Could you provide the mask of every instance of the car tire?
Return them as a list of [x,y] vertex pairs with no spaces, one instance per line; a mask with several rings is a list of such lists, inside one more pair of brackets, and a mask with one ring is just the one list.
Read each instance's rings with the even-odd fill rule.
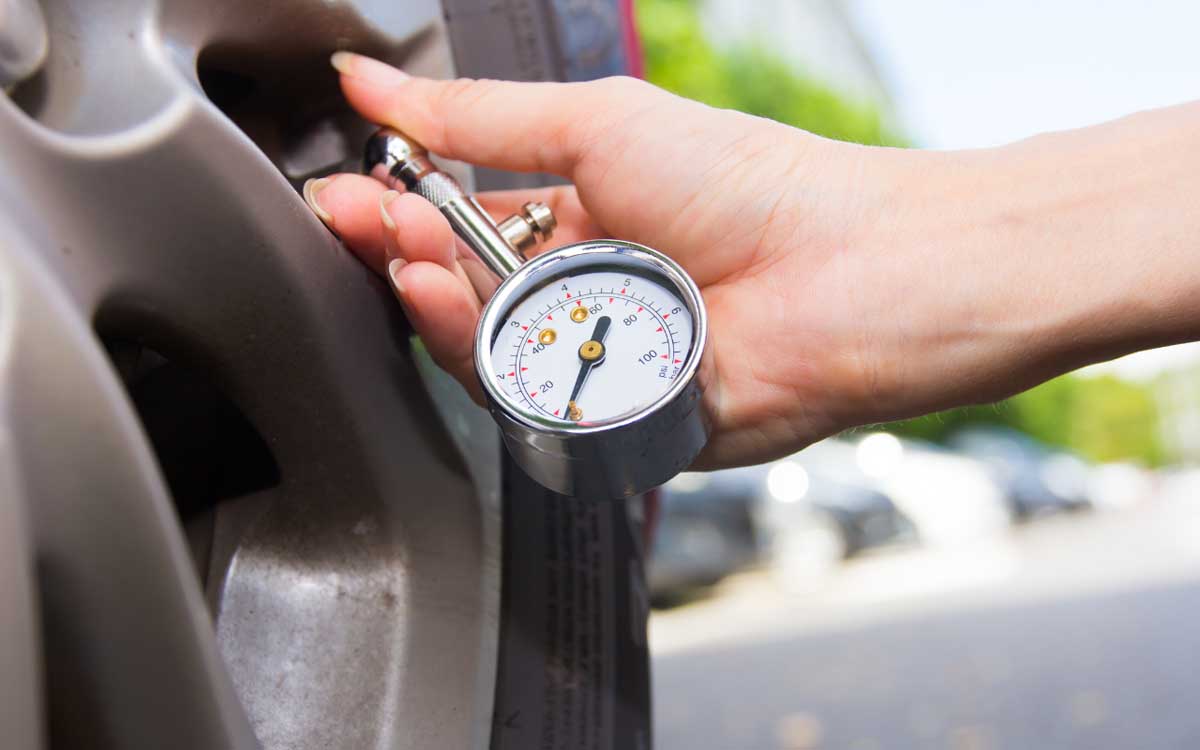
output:
[[[164,748],[650,748],[651,741],[645,592],[639,503],[586,504],[546,492],[507,461],[488,417],[430,363],[384,284],[347,256],[296,192],[306,178],[353,166],[369,127],[346,111],[326,58],[346,46],[428,74],[565,80],[626,72],[630,54],[617,2],[289,0],[122,1],[46,0],[44,61],[0,101],[0,421],[0,693],[7,748]],[[548,179],[458,168],[459,177],[483,187],[531,187]]]

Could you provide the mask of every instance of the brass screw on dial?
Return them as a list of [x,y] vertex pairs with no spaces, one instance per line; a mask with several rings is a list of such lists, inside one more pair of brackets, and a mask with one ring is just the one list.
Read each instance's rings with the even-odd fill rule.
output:
[[581,410],[574,401],[570,401],[568,405],[568,418],[572,421],[577,421],[581,420],[583,414]]
[[574,322],[579,323],[586,321],[589,315],[588,310],[581,306],[571,309],[570,317]]
[[579,350],[579,355],[584,361],[593,362],[600,359],[603,355],[605,350],[603,344],[594,340],[590,340],[583,343]]
[[553,344],[556,340],[556,331],[553,329],[544,329],[539,333],[538,338],[539,342],[544,345],[548,345]]

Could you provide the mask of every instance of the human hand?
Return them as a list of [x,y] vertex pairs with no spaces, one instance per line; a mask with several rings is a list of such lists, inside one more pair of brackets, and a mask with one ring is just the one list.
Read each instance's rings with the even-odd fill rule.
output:
[[[613,235],[668,252],[689,271],[703,291],[710,314],[709,352],[714,366],[717,413],[706,464],[722,465],[765,458],[821,437],[846,423],[839,402],[864,387],[842,344],[823,332],[816,337],[804,315],[816,301],[795,288],[803,273],[801,258],[846,243],[862,198],[845,174],[829,174],[828,151],[837,145],[775,123],[677,98],[638,80],[614,79],[578,84],[517,84],[486,81],[436,81],[414,78],[366,57],[338,56],[342,85],[349,102],[367,119],[401,129],[440,155],[502,169],[551,172],[573,180],[573,186],[478,195],[481,204],[495,216],[505,216],[530,199],[548,202],[558,218],[557,244]],[[433,358],[478,398],[479,392],[471,356],[479,305],[456,257],[454,236],[438,210],[417,196],[390,193],[373,179],[344,173],[307,187],[306,195],[319,214],[366,264],[390,277],[403,306]]]
[[[770,460],[852,425],[911,416],[947,406],[998,398],[1091,359],[1129,349],[1136,325],[1081,334],[1078,325],[1104,317],[1116,291],[1088,301],[1045,279],[1068,270],[1072,257],[1054,258],[1032,240],[1043,235],[1047,214],[1030,210],[1028,226],[1013,221],[1015,180],[1031,195],[1048,177],[1014,168],[1031,147],[946,155],[864,147],[830,141],[773,122],[680,99],[640,81],[621,78],[574,84],[422,80],[365,57],[340,53],[334,59],[347,100],[367,119],[402,130],[442,156],[499,169],[548,172],[571,179],[573,186],[480,194],[479,201],[494,216],[506,216],[531,199],[547,202],[558,216],[557,244],[609,236],[653,246],[677,259],[700,285],[710,314],[709,352],[714,370],[714,431],[698,469]],[[437,209],[417,196],[390,192],[371,178],[346,173],[307,184],[304,195],[316,212],[366,264],[387,277],[434,360],[481,400],[471,356],[480,305],[458,261],[455,237]]]

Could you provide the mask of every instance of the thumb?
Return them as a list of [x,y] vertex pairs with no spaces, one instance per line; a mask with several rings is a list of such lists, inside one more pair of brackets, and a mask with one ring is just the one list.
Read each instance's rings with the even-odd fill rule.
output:
[[589,151],[589,147],[606,134],[637,101],[663,94],[659,89],[632,78],[611,78],[579,83],[520,82],[462,79],[444,81],[415,77],[379,61],[349,52],[336,52],[330,62],[341,75],[341,87],[350,104],[368,120],[399,129],[439,155],[484,166],[519,172],[546,172],[572,179]]

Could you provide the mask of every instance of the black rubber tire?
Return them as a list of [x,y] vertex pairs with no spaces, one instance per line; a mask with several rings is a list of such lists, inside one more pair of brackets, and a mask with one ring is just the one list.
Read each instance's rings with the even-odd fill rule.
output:
[[[596,505],[558,496],[534,483],[511,461],[506,461],[503,533],[502,614],[492,750],[650,749],[652,743],[649,657],[645,636],[650,601],[645,583],[640,499]],[[517,80],[578,80],[634,72],[628,41],[627,5],[616,0],[445,0],[446,17],[459,75]],[[490,170],[476,170],[479,189],[508,188],[548,184],[556,180],[543,175],[517,175]]]

